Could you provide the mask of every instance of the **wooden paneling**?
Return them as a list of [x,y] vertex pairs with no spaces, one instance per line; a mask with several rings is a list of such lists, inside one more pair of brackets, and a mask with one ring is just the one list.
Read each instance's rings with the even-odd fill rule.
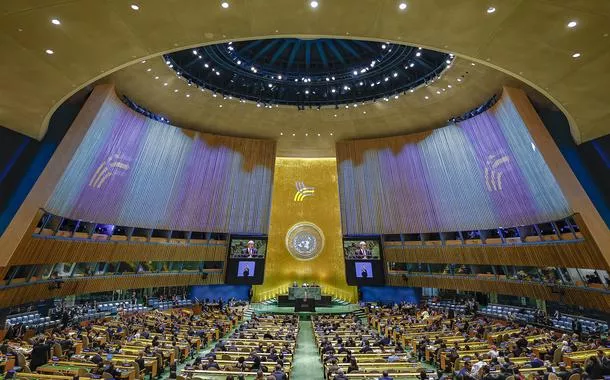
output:
[[179,275],[175,273],[151,275],[107,276],[96,278],[91,278],[84,280],[72,279],[68,279],[63,282],[61,289],[49,290],[49,283],[42,283],[19,287],[0,290],[0,307],[6,307],[49,298],[62,297],[75,294],[83,294],[108,291],[119,289],[127,289],[146,288],[170,286],[180,286],[214,284],[219,284],[223,283],[223,272],[209,273],[206,279],[202,279],[201,274],[191,274]]
[[225,245],[206,246],[200,245],[187,245],[117,241],[98,242],[91,241],[28,237],[23,239],[9,265],[43,263],[73,262],[122,261],[225,261],[227,250]]
[[389,262],[420,263],[444,263],[467,264],[496,265],[516,265],[545,267],[550,266],[572,268],[607,269],[606,263],[589,243],[585,242],[575,242],[577,243],[541,244],[536,245],[532,244],[493,246],[475,246],[469,245],[457,246],[425,247],[409,246],[400,248],[384,249],[384,258]]
[[561,288],[565,291],[562,295],[553,292],[552,287],[540,284],[535,284],[470,278],[431,276],[414,276],[405,278],[401,275],[392,275],[387,277],[386,284],[393,286],[424,287],[429,287],[443,289],[453,289],[465,291],[477,291],[485,293],[494,293],[521,296],[540,299],[556,301],[568,304],[578,305],[607,312],[610,308],[610,294],[592,290],[569,288]]

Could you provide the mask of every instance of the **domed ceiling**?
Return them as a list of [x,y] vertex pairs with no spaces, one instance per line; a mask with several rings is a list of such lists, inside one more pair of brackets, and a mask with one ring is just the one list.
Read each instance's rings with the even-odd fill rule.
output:
[[273,38],[210,45],[171,53],[164,56],[166,64],[191,83],[222,95],[257,102],[267,106],[278,104],[305,107],[321,107],[370,101],[403,93],[438,77],[453,61],[452,55],[411,46],[369,41],[323,38],[319,39]]

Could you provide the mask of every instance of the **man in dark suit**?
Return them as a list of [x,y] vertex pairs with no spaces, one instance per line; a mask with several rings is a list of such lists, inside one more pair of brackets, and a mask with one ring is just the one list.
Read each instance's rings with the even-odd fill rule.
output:
[[250,267],[246,266],[243,271],[243,277],[248,277],[249,275],[249,268]]
[[255,257],[258,255],[258,251],[257,250],[254,246],[254,241],[250,240],[247,244],[247,247],[242,250],[242,256],[245,257]]
[[365,258],[369,259],[372,258],[372,253],[368,248],[367,250],[367,246],[366,242],[362,241],[359,244],[359,248],[355,251],[354,255],[358,258]]
[[389,376],[389,374],[387,370],[385,370],[382,372],[382,376],[378,379],[381,380],[393,380],[393,378]]

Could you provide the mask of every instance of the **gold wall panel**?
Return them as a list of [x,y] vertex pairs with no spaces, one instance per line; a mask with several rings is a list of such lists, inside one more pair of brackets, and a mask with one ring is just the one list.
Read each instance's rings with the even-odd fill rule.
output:
[[[254,300],[259,301],[287,293],[287,289],[293,281],[318,283],[322,288],[323,293],[335,296],[352,302],[356,302],[357,292],[356,287],[347,286],[343,256],[336,160],[323,158],[316,159],[294,158],[276,158],[270,220],[268,248],[264,284],[254,287]],[[300,260],[292,256],[286,247],[285,238],[291,227],[300,222],[309,222],[319,226],[325,237],[324,247],[317,256],[309,260]],[[305,186],[314,188],[313,195],[302,198],[295,197],[297,182],[303,182]]]

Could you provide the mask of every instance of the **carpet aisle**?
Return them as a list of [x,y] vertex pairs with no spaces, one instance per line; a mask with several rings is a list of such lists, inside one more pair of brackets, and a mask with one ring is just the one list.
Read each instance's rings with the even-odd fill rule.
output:
[[293,366],[291,376],[291,380],[324,380],[323,372],[323,368],[315,342],[311,321],[301,321],[299,324],[299,332],[297,338],[297,348],[293,357]]

